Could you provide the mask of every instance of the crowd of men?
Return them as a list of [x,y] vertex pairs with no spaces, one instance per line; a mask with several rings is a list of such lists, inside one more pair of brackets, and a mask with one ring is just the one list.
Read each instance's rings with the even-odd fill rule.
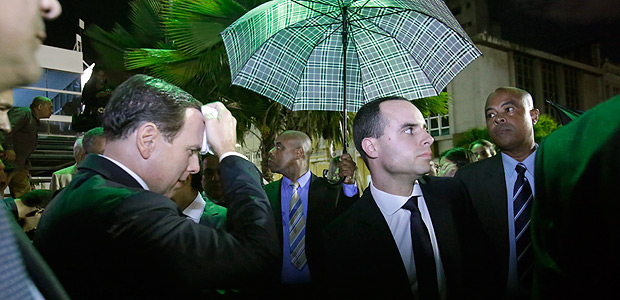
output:
[[[356,165],[347,153],[338,158],[339,182],[317,177],[309,168],[313,141],[299,130],[279,133],[269,154],[269,168],[283,178],[264,186],[260,171],[246,157],[236,151],[236,120],[221,102],[205,104],[218,114],[203,114],[200,102],[174,85],[146,75],[135,75],[113,90],[102,117],[102,127],[91,130],[75,143],[75,166],[55,174],[55,195],[29,192],[23,181],[27,168],[17,153],[27,156],[36,138],[28,127],[52,113],[50,100],[35,98],[30,108],[11,109],[12,99],[0,99],[0,128],[6,133],[5,160],[16,163],[7,183],[13,197],[0,212],[0,299],[165,299],[219,297],[319,298],[346,297],[400,299],[554,299],[561,297],[605,298],[613,294],[614,283],[618,283],[619,224],[613,211],[620,204],[605,195],[618,180],[619,114],[620,96],[605,102],[536,145],[533,127],[540,115],[529,92],[512,87],[501,87],[489,94],[484,109],[489,137],[500,153],[494,155],[488,141],[471,144],[470,162],[445,172],[455,176],[430,176],[433,138],[428,133],[423,115],[409,100],[392,95],[362,105],[353,122],[353,137],[356,149],[371,173],[369,187],[359,187],[355,179]],[[34,54],[45,35],[43,19],[54,19],[61,11],[57,0],[0,0],[0,91],[36,81],[40,73]],[[36,222],[33,244],[17,224]],[[215,156],[200,157],[205,132]],[[445,155],[456,166],[456,156]],[[15,146],[23,142],[24,152]]]

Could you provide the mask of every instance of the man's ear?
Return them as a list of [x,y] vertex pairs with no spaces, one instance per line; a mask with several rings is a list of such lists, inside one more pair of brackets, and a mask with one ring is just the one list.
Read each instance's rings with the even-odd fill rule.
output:
[[295,153],[297,158],[302,159],[305,157],[305,153],[303,149],[303,147],[299,147],[295,149]]
[[529,111],[532,119],[532,124],[535,125],[538,121],[540,113],[539,109],[533,109]]
[[368,158],[376,158],[378,155],[378,151],[376,143],[378,141],[374,138],[364,138],[362,141],[361,145]]
[[138,150],[144,159],[148,159],[154,151],[156,146],[157,138],[161,133],[155,124],[151,122],[146,122],[138,127],[136,131],[136,141]]

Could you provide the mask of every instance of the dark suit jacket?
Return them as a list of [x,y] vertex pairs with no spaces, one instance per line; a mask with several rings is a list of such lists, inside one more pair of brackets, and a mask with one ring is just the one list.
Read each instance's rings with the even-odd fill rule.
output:
[[203,290],[251,287],[275,279],[279,260],[274,222],[267,198],[261,186],[260,174],[253,163],[233,155],[222,160],[220,169],[225,196],[229,201],[227,220],[227,231],[213,229],[193,222],[181,214],[175,203],[165,196],[145,190],[127,173],[107,159],[96,155],[88,155],[80,165],[78,173],[69,185],[58,194],[48,206],[39,223],[35,245],[56,273],[72,298],[101,299],[133,298],[165,299],[203,296]]
[[461,179],[465,184],[470,193],[473,205],[482,223],[484,230],[492,241],[497,258],[496,267],[499,275],[496,279],[496,283],[505,289],[507,286],[507,279],[509,260],[509,242],[508,219],[507,194],[502,156],[499,154],[490,158],[463,166],[457,170],[455,177]]
[[[325,226],[331,222],[337,216],[359,198],[359,193],[353,197],[345,197],[341,184],[331,184],[324,178],[320,178],[311,173],[308,195],[308,204],[306,224],[306,248],[305,248],[308,265],[313,281],[321,277],[322,263],[323,261],[321,253],[322,246],[322,232]],[[280,249],[281,253],[283,248],[282,241],[282,215],[281,198],[280,193],[282,180],[281,179],[264,186],[273,211],[276,229],[278,233]]]
[[[325,243],[327,284],[336,296],[370,299],[409,299],[413,297],[407,275],[399,252],[390,230],[368,187],[361,198],[331,224],[325,229]],[[482,258],[490,254],[488,241],[483,233],[478,220],[471,206],[467,191],[459,179],[440,177],[425,177],[419,182],[431,216],[445,273],[449,299],[493,299],[492,295],[486,294],[491,290],[482,284],[485,276],[491,276]]]
[[620,200],[617,192],[620,181],[620,95],[596,106],[569,124],[560,128],[545,138],[537,151],[536,164],[536,199],[534,206],[532,224],[533,242],[537,262],[534,275],[534,299],[613,299],[617,297],[620,280],[620,216]]

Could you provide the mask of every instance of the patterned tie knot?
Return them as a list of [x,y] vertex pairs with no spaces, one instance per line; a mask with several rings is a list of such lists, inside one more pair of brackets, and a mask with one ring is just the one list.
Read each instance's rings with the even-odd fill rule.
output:
[[526,168],[524,164],[520,163],[518,164],[517,164],[515,168],[516,172],[520,175],[523,175],[527,169]]
[[408,201],[401,207],[404,209],[408,210],[412,212],[419,212],[418,205],[417,207],[417,202],[418,196],[412,196],[412,197],[408,199]]
[[296,191],[299,187],[299,183],[297,182],[291,182],[290,184],[291,188],[292,186],[293,192],[297,192]]

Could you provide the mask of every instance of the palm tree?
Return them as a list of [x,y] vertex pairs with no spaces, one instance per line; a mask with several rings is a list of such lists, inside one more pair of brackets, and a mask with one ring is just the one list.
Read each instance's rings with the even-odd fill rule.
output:
[[[123,69],[146,73],[163,79],[184,89],[203,102],[221,101],[229,108],[238,121],[238,137],[242,138],[252,125],[259,129],[262,157],[261,168],[266,179],[271,180],[271,173],[267,166],[268,152],[271,148],[276,134],[285,129],[298,129],[307,133],[314,139],[322,138],[342,144],[341,124],[343,117],[340,112],[310,111],[302,111],[292,112],[277,103],[246,89],[231,85],[231,81],[226,51],[219,33],[248,11],[267,1],[263,0],[133,0],[131,4],[131,20],[134,26],[130,32],[118,25],[110,32],[106,32],[97,27],[88,30],[86,35],[95,41],[96,49],[105,60],[109,60],[113,66],[122,65]],[[446,113],[449,96],[443,92],[440,96],[420,99],[413,102],[425,113]],[[348,119],[347,129],[350,129],[353,114]]]

